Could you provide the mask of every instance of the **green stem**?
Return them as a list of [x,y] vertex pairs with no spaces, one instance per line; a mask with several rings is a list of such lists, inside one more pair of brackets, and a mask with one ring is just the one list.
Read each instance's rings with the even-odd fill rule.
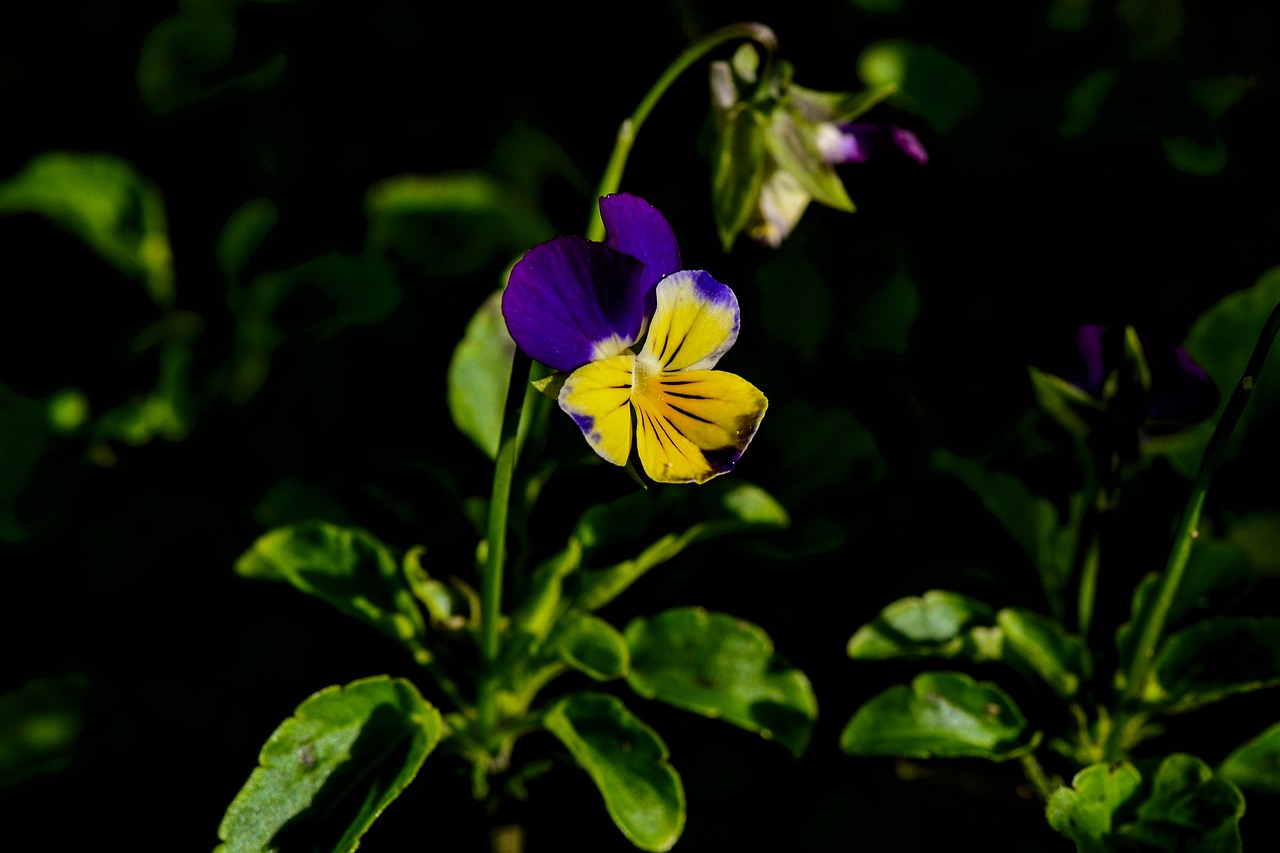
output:
[[[767,25],[754,22],[741,22],[726,26],[705,36],[684,50],[655,83],[641,101],[631,116],[624,120],[618,130],[614,148],[598,187],[596,199],[617,191],[631,149],[645,120],[660,99],[682,73],[712,50],[729,41],[737,39],[750,39],[766,49],[765,80],[771,72],[773,55],[777,48],[777,37]],[[594,206],[586,231],[587,239],[600,242],[605,236],[604,226],[597,207]]]
[[501,650],[500,621],[508,519],[510,497],[525,413],[535,409],[526,405],[526,394],[536,393],[527,380],[535,368],[530,358],[517,350],[514,357],[504,409],[488,514],[487,549],[480,593],[481,618],[480,639],[481,671],[477,694],[477,715],[481,736],[490,748],[497,723],[498,662]]
[[1020,762],[1027,780],[1032,786],[1038,798],[1043,802],[1047,802],[1056,787],[1044,772],[1039,762],[1031,752],[1020,757]]
[[1193,541],[1198,534],[1198,526],[1206,497],[1210,478],[1220,463],[1228,442],[1247,404],[1249,395],[1258,380],[1273,341],[1280,329],[1280,305],[1276,305],[1265,323],[1241,378],[1234,389],[1221,415],[1204,454],[1191,492],[1174,537],[1174,543],[1153,604],[1140,624],[1137,644],[1130,664],[1124,689],[1127,697],[1131,699],[1138,696],[1148,675],[1169,614],[1186,569]]

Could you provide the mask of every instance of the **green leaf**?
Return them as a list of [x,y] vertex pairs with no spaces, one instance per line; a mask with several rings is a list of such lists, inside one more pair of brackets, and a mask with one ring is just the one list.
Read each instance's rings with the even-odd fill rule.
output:
[[842,731],[840,743],[843,750],[852,755],[903,756],[921,758],[951,758],[974,757],[1003,761],[1030,753],[1042,739],[1040,731],[1028,732],[1026,719],[1012,699],[994,683],[977,681],[962,672],[925,672],[914,678],[910,686],[896,685],[875,696],[855,712]]
[[259,853],[270,850],[311,850],[338,853],[355,850],[373,821],[410,783],[443,734],[441,713],[423,699],[413,684],[404,679],[376,676],[321,690],[307,699],[275,731],[261,749],[259,764],[230,805],[218,829],[218,853]]
[[1144,690],[1143,699],[1171,713],[1183,712],[1240,693],[1280,684],[1280,617],[1216,617],[1203,620],[1169,637],[1162,646],[1156,657],[1152,680]]
[[484,172],[457,172],[438,175],[402,175],[384,179],[370,186],[365,196],[365,211],[369,224],[368,247],[410,263],[432,278],[473,273],[496,261],[502,262],[556,233],[543,214],[527,200],[525,193],[506,186]]
[[999,655],[999,638],[991,629],[997,624],[995,611],[983,603],[958,593],[931,589],[919,597],[905,597],[886,606],[874,620],[859,628],[849,640],[846,653],[854,659],[878,659],[935,657],[942,658],[960,657],[975,661],[991,659]]
[[1070,525],[1062,524],[1057,510],[1051,501],[1033,494],[1022,481],[1012,475],[986,469],[979,461],[964,458],[940,448],[934,451],[930,461],[934,469],[957,477],[976,493],[984,506],[1003,526],[1028,556],[1039,573],[1046,590],[1059,594],[1069,577],[1076,544],[1076,535]]
[[1280,721],[1255,737],[1233,750],[1217,768],[1217,775],[1242,788],[1280,796]]
[[1238,824],[1246,803],[1234,784],[1215,776],[1202,760],[1181,752],[1166,756],[1157,767],[1152,763],[1139,767],[1124,761],[1093,764],[1076,774],[1070,787],[1059,788],[1051,796],[1045,813],[1050,826],[1074,842],[1081,853],[1110,853],[1117,850],[1178,851],[1182,853],[1231,853],[1242,850]]
[[1068,633],[1057,621],[1036,612],[1020,608],[1004,608],[997,615],[997,623],[1004,634],[1003,657],[1010,660],[1015,657],[1042,678],[1060,696],[1064,698],[1074,696],[1082,683],[1092,675],[1092,661],[1087,644],[1082,637]]
[[236,283],[254,253],[277,222],[279,215],[276,205],[268,199],[260,198],[247,202],[239,207],[226,222],[219,236],[216,251],[219,266],[229,282]]
[[1142,776],[1135,767],[1127,762],[1115,762],[1107,764],[1093,764],[1077,773],[1073,778],[1071,786],[1057,789],[1051,796],[1046,809],[1046,816],[1050,826],[1074,842],[1081,853],[1106,853],[1114,849],[1106,843],[1118,825],[1117,814],[1130,800],[1137,796],[1142,784]]
[[662,490],[655,495],[647,491],[631,495],[605,505],[597,505],[582,516],[573,534],[589,557],[607,545],[615,546],[636,539],[659,517],[702,518],[682,533],[665,535],[646,548],[636,557],[605,568],[579,572],[575,578],[577,585],[571,605],[577,609],[592,611],[604,606],[652,568],[675,557],[691,544],[709,539],[784,528],[791,522],[785,509],[766,491],[746,481],[720,479],[694,490]]
[[816,698],[805,674],[774,653],[772,640],[760,627],[727,614],[710,613],[699,607],[673,608],[649,619],[633,618],[624,631],[631,650],[631,665],[626,681],[637,694],[713,718],[718,718],[778,742],[799,757],[807,747],[817,713]]
[[19,174],[0,184],[0,213],[39,213],[77,236],[104,259],[126,275],[142,283],[153,300],[164,309],[172,306],[174,298],[172,258],[164,204],[158,189],[124,160],[108,154],[52,151],[34,157]]
[[257,315],[269,319],[275,328],[286,335],[304,335],[326,340],[349,326],[381,322],[393,313],[401,298],[399,282],[388,265],[368,256],[353,256],[333,252],[309,260],[287,270],[263,274],[254,281],[248,294],[252,308]]
[[606,681],[621,677],[628,672],[629,656],[628,640],[613,626],[601,619],[589,614],[574,614],[561,623],[553,633],[550,642],[561,659],[574,668],[599,681]]
[[79,392],[69,389],[42,401],[15,393],[0,383],[0,542],[19,542],[44,531],[54,524],[69,504],[84,470],[85,443],[72,435],[65,436],[60,434],[70,413],[59,411],[70,400],[73,407],[77,399],[87,410],[87,402]]
[[724,251],[728,252],[756,209],[765,175],[765,150],[764,131],[767,120],[757,110],[744,103],[737,103],[724,117],[718,131],[711,157],[712,198],[717,230]]
[[371,624],[411,649],[419,661],[429,659],[429,653],[420,645],[427,628],[402,575],[398,561],[383,543],[362,529],[337,525],[322,521],[307,521],[272,530],[261,536],[235,563],[235,572],[244,577],[286,581],[302,591],[326,601],[341,611]]
[[6,786],[36,776],[61,770],[72,762],[77,744],[86,721],[87,703],[90,686],[89,679],[79,673],[64,676],[39,678],[28,682],[17,689],[0,695],[0,786]]
[[501,291],[497,291],[486,300],[469,321],[463,338],[454,350],[447,372],[448,404],[455,426],[492,460],[496,456],[515,349],[515,345],[508,332],[501,310]]
[[896,85],[897,89],[887,100],[894,106],[923,117],[937,132],[948,134],[967,116],[976,110],[982,100],[982,92],[976,76],[970,70],[935,47],[902,39],[888,39],[868,45],[862,52],[857,61],[858,74],[866,85],[873,87]]
[[[1227,295],[1205,310],[1193,324],[1183,344],[1188,353],[1200,364],[1222,392],[1218,412],[1205,422],[1191,429],[1187,437],[1189,449],[1170,457],[1170,461],[1178,471],[1189,477],[1195,477],[1203,451],[1230,397],[1229,391],[1239,382],[1267,317],[1280,301],[1280,265],[1268,270],[1249,288]],[[1248,424],[1255,413],[1271,408],[1280,397],[1280,347],[1272,347],[1260,376],[1252,391],[1246,408],[1224,451],[1224,461],[1237,458],[1248,433]]]
[[608,694],[580,692],[561,699],[547,711],[543,719],[546,729],[563,743],[580,767],[588,774],[602,794],[609,816],[633,845],[645,851],[666,851],[674,845],[682,833],[686,815],[685,796],[680,778],[668,761],[668,750],[658,734],[629,712],[620,699]]

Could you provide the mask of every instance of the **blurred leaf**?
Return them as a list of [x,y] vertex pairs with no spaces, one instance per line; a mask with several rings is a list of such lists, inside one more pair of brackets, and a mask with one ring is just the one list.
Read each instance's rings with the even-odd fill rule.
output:
[[284,271],[264,274],[255,279],[250,294],[254,309],[273,323],[284,335],[306,335],[326,340],[350,325],[377,323],[389,317],[399,303],[401,296],[399,284],[391,269],[385,264],[368,257],[346,255],[334,252],[312,259]]
[[1076,545],[1076,535],[1072,526],[1061,523],[1058,512],[1053,503],[1032,493],[1021,480],[1011,475],[987,469],[979,462],[961,457],[939,447],[933,453],[930,460],[934,469],[957,477],[976,493],[984,506],[1003,526],[1028,556],[1040,575],[1045,588],[1053,598],[1059,597],[1071,572]]
[[192,3],[188,2],[175,14],[157,24],[148,32],[140,50],[136,72],[136,81],[141,98],[154,113],[162,114],[231,90],[262,88],[278,79],[286,67],[287,59],[284,53],[277,53],[255,65],[248,59],[236,54],[237,28],[233,15],[238,2]]
[[765,134],[766,118],[755,109],[744,103],[738,103],[728,112],[720,123],[711,155],[712,200],[717,229],[723,250],[728,252],[755,210],[765,175]]
[[383,543],[362,529],[337,525],[317,520],[301,522],[272,530],[261,536],[235,563],[235,572],[243,577],[285,581],[302,591],[326,601],[342,612],[371,624],[411,649],[419,661],[430,656],[420,643],[427,630],[411,592],[406,586],[397,560]]
[[888,604],[875,619],[858,629],[847,643],[847,654],[854,659],[880,659],[934,657],[946,658],[961,657],[977,661],[993,658],[999,654],[999,637],[992,630],[996,622],[995,611],[981,602],[958,593],[931,589],[919,597],[906,597]]
[[[1280,301],[1280,266],[1265,271],[1252,287],[1227,295],[1205,310],[1193,324],[1183,344],[1188,353],[1205,369],[1222,393],[1217,415],[1190,430],[1191,449],[1170,457],[1171,464],[1187,477],[1195,477],[1203,451],[1230,396],[1230,392],[1239,382],[1268,316]],[[1224,451],[1224,461],[1237,457],[1248,431],[1248,425],[1253,414],[1272,407],[1280,395],[1280,348],[1272,346],[1261,374],[1250,395],[1249,402]]]
[[108,154],[52,151],[35,156],[20,173],[0,184],[0,213],[39,213],[83,240],[88,246],[124,274],[142,283],[153,300],[164,309],[172,306],[174,298],[172,259],[164,204],[158,189],[124,160]]
[[496,455],[501,429],[504,406],[516,347],[507,330],[501,310],[501,290],[488,297],[469,322],[463,338],[455,349],[448,368],[448,404],[455,426],[492,460]]
[[83,473],[85,444],[74,435],[62,436],[66,424],[58,419],[68,416],[59,409],[66,404],[66,392],[57,392],[47,400],[39,400],[15,393],[0,384],[0,542],[19,542],[48,529],[68,506]]
[[757,276],[761,297],[761,320],[770,337],[794,351],[802,363],[811,364],[822,350],[831,329],[833,319],[836,315],[834,299],[823,272],[802,254],[789,252],[784,255],[775,255],[765,261]]
[[632,714],[616,696],[581,691],[561,699],[547,711],[543,719],[546,729],[564,744],[580,767],[589,775],[603,796],[609,816],[632,844],[645,851],[666,851],[674,845],[682,833],[686,814],[685,796],[680,778],[669,762],[666,745],[655,732]]
[[79,673],[63,676],[34,679],[15,690],[0,695],[0,788],[28,778],[61,770],[72,761],[76,746],[86,721],[86,701],[90,685],[88,679]]
[[1216,775],[1242,788],[1280,796],[1280,722],[1277,722],[1255,737],[1233,750],[1217,768]]
[[1131,33],[1130,49],[1135,59],[1150,59],[1166,55],[1173,47],[1183,32],[1183,15],[1182,0],[1119,0],[1116,7],[1118,17]]
[[933,758],[977,757],[999,762],[1027,754],[1037,746],[1042,736],[1038,731],[1028,733],[1025,718],[1012,699],[994,683],[977,681],[965,674],[957,672],[926,672],[915,677],[910,686],[897,685],[873,697],[854,714],[841,733],[841,747],[847,754]]
[[1093,667],[1088,647],[1082,637],[1068,633],[1060,623],[1036,612],[1021,608],[1004,608],[997,615],[997,622],[1004,635],[1003,657],[1007,660],[1015,656],[1040,677],[1061,697],[1074,696],[1082,683],[1091,677]]
[[518,191],[512,190],[484,172],[459,172],[437,175],[401,175],[374,182],[365,195],[365,208],[369,226],[367,245],[376,252],[392,254],[421,269],[427,276],[440,277],[474,272],[495,261],[504,261],[555,235],[554,229],[543,215]]
[[441,713],[423,699],[413,684],[403,679],[376,676],[321,690],[304,701],[273,733],[261,749],[259,764],[232,802],[218,827],[218,853],[259,853],[266,850],[311,850],[338,853],[355,850],[373,821],[409,784],[442,735]]
[[1191,175],[1207,177],[1218,174],[1227,167],[1228,151],[1224,140],[1216,133],[1211,140],[1204,142],[1185,136],[1166,137],[1163,141],[1165,155],[1170,165],[1179,171]]
[[710,612],[698,607],[669,609],[652,618],[633,618],[624,631],[631,650],[631,666],[626,681],[637,694],[716,719],[721,719],[780,743],[799,758],[808,744],[817,714],[816,698],[805,674],[774,653],[772,640],[760,627],[727,614]]
[[1070,787],[1058,788],[1050,798],[1046,813],[1050,826],[1074,842],[1081,853],[1109,853],[1120,850],[1185,851],[1189,853],[1231,853],[1242,850],[1238,824],[1245,805],[1239,791],[1230,782],[1215,777],[1209,767],[1199,759],[1183,752],[1167,755],[1153,771],[1143,772],[1127,761],[1093,764],[1076,774]]
[[790,473],[784,485],[789,496],[797,497],[809,495],[826,488],[840,489],[851,484],[866,484],[878,481],[887,471],[874,434],[845,408],[817,408],[805,400],[797,398],[784,400],[770,407],[770,416],[779,435],[790,436],[780,447],[784,469]]
[[219,265],[228,282],[238,286],[241,275],[266,236],[277,223],[279,215],[276,205],[268,199],[258,198],[242,204],[228,219],[219,235],[216,252]]
[[1156,656],[1152,682],[1147,685],[1141,698],[1171,713],[1182,712],[1240,693],[1280,684],[1280,617],[1214,617],[1199,622],[1170,636],[1163,644]]
[[856,324],[846,336],[856,354],[863,354],[870,350],[878,349],[904,356],[907,350],[909,332],[914,323],[920,308],[920,300],[914,282],[900,269],[895,276],[883,286],[870,294],[858,312]]
[[939,133],[947,134],[966,116],[976,110],[981,99],[981,91],[976,76],[966,67],[947,56],[939,48],[903,39],[889,39],[876,42],[864,48],[857,61],[858,75],[868,87],[877,87],[893,84],[898,88],[888,99],[889,103],[925,119]]
[[1114,849],[1108,842],[1120,822],[1117,815],[1129,801],[1138,796],[1143,777],[1133,765],[1123,761],[1103,764],[1094,764],[1080,771],[1073,777],[1071,786],[1059,788],[1053,792],[1047,805],[1046,816],[1050,826],[1074,842],[1081,853],[1105,853]]
[[1257,512],[1240,514],[1227,514],[1225,535],[1228,543],[1247,559],[1257,573],[1271,577],[1280,576],[1280,512]]
[[614,627],[600,618],[587,614],[574,614],[562,622],[552,635],[549,641],[564,662],[598,681],[607,681],[622,677],[627,673],[629,665],[629,651],[627,639]]

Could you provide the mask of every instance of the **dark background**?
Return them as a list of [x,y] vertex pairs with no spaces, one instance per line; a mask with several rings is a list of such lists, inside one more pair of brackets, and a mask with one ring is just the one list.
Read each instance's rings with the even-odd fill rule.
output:
[[[1013,2],[709,2],[608,6],[297,2],[245,3],[234,10],[235,50],[211,70],[178,51],[208,95],[163,110],[142,98],[136,74],[147,37],[179,8],[176,3],[79,2],[10,5],[0,15],[0,178],[47,150],[105,151],[126,159],[160,188],[167,208],[179,306],[202,318],[194,376],[211,376],[229,351],[234,322],[214,256],[221,226],[247,200],[270,198],[281,216],[255,264],[277,270],[329,251],[359,252],[365,238],[364,192],[381,177],[488,169],[507,134],[532,129],[558,144],[565,160],[539,188],[545,216],[559,234],[581,232],[618,125],[666,66],[697,36],[738,20],[770,25],[802,85],[832,91],[863,89],[856,62],[864,46],[892,37],[935,48],[968,72],[922,82],[919,102],[893,100],[873,114],[916,130],[932,159],[842,167],[857,214],[812,207],[780,251],[739,242],[727,256],[716,240],[701,140],[707,109],[705,61],[678,81],[644,127],[621,188],[648,198],[673,222],[687,266],[705,268],[736,289],[743,306],[742,338],[723,363],[767,392],[771,413],[736,473],[783,499],[796,523],[784,534],[698,548],[647,578],[608,615],[615,623],[669,606],[695,603],[755,621],[813,682],[821,711],[810,750],[801,760],[747,733],[652,703],[630,703],[666,740],[689,795],[689,823],[676,849],[933,849],[969,840],[989,850],[1069,850],[1024,792],[1018,767],[965,761],[902,765],[840,754],[838,733],[856,706],[912,670],[850,661],[843,652],[850,633],[892,599],[940,585],[1005,605],[1041,606],[1032,570],[964,488],[927,470],[935,446],[1016,468],[1045,493],[1062,495],[1077,475],[1057,452],[1017,463],[1013,436],[1034,408],[1026,366],[1051,354],[1081,322],[1132,323],[1175,341],[1221,296],[1249,286],[1278,260],[1274,119],[1280,94],[1280,14],[1270,2]],[[253,767],[261,741],[312,691],[379,672],[415,676],[411,661],[378,634],[287,587],[238,579],[230,567],[272,518],[262,499],[283,481],[302,484],[335,512],[400,546],[423,542],[437,564],[468,572],[473,544],[457,499],[487,494],[489,464],[451,425],[445,403],[445,365],[470,316],[498,282],[510,253],[452,272],[404,264],[395,316],[324,339],[287,341],[274,355],[266,385],[244,404],[212,396],[183,441],[114,446],[112,465],[89,464],[72,448],[32,490],[49,497],[30,537],[0,544],[0,690],[76,674],[84,727],[62,766],[0,788],[0,815],[53,851],[114,844],[137,850],[211,850],[222,813]],[[72,385],[102,408],[154,384],[155,364],[130,354],[126,343],[155,317],[136,285],[34,214],[0,218],[0,383],[35,399]],[[458,763],[435,757],[364,838],[363,849],[481,849],[484,822]],[[530,784],[528,850],[629,850],[584,774],[562,767]],[[1158,465],[1135,499],[1132,533],[1116,537],[1114,580],[1103,579],[1101,611],[1123,613],[1133,578],[1160,564],[1186,482]],[[1274,718],[1274,696],[1254,693],[1176,724],[1150,750],[1189,749],[1212,763]],[[594,469],[545,497],[550,542],[580,509],[583,488],[611,498],[631,488],[616,472]],[[919,307],[902,347],[878,323],[874,296],[901,275],[911,282]],[[1098,69],[1116,69],[1119,83],[1079,133],[1062,132],[1073,90]],[[1177,168],[1164,153],[1168,137],[1221,142],[1226,159],[1208,175]],[[1277,508],[1258,488],[1277,462],[1263,452],[1249,469],[1224,473],[1241,508]],[[1190,96],[1200,82],[1230,76],[1244,80],[1240,100],[1212,116]],[[1251,794],[1243,828],[1247,849],[1278,830],[1274,798]],[[216,87],[283,56],[283,71],[262,85]],[[870,455],[848,451],[850,422],[875,439]],[[1078,29],[1053,28],[1052,10],[1083,13]],[[554,754],[554,745],[533,736],[516,753]]]

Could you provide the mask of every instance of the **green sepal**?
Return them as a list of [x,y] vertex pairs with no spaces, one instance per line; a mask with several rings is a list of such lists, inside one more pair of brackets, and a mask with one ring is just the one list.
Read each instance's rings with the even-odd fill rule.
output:
[[259,853],[266,850],[301,849],[339,853],[355,850],[371,824],[413,779],[442,736],[443,722],[439,711],[423,699],[411,682],[382,675],[326,688],[310,696],[279,726],[262,747],[258,766],[229,806],[219,826],[217,853]]
[[1280,722],[1277,722],[1255,737],[1233,750],[1217,768],[1216,772],[1218,776],[1231,782],[1239,787],[1272,795],[1280,795]]
[[632,714],[618,697],[594,692],[578,692],[561,699],[548,709],[543,719],[544,727],[567,748],[576,762],[594,782],[603,797],[607,811],[617,827],[635,847],[648,851],[667,851],[674,845],[682,833],[686,817],[686,800],[681,779],[668,760],[668,749],[656,732]]
[[842,731],[839,745],[845,753],[862,756],[902,756],[920,758],[980,758],[1000,762],[1028,754],[1041,742],[1041,731],[1029,731],[1025,717],[1012,698],[994,683],[977,680],[961,672],[927,672],[914,677],[910,686],[896,685],[878,694],[858,709]]
[[712,199],[717,231],[723,250],[728,252],[756,209],[765,176],[765,129],[769,120],[754,107],[745,103],[737,103],[719,120],[710,156]]
[[422,643],[426,633],[425,622],[401,573],[400,564],[387,546],[365,530],[312,520],[274,529],[262,535],[236,560],[235,571],[243,577],[286,581],[301,591],[324,600],[343,612],[369,623],[409,648],[420,663],[432,657]]
[[606,621],[590,614],[575,613],[561,620],[547,642],[563,662],[597,681],[606,681],[619,678],[628,673],[630,657],[628,642],[620,632]]
[[1088,434],[1091,428],[1087,415],[1103,412],[1104,406],[1077,385],[1058,376],[1031,366],[1028,371],[1035,397],[1040,408],[1056,422],[1076,437],[1083,438]]
[[815,124],[820,122],[843,123],[856,119],[895,93],[899,87],[897,83],[892,82],[859,92],[827,92],[808,89],[792,83],[786,87],[786,98],[789,106],[800,118]]
[[816,202],[850,213],[856,209],[834,167],[824,160],[814,138],[816,128],[784,110],[775,110],[765,134],[765,148],[777,162],[778,167],[791,174]]
[[1216,776],[1202,760],[1183,752],[1167,755],[1158,765],[1121,762],[1093,764],[1076,774],[1070,787],[1059,788],[1051,796],[1045,813],[1050,826],[1074,842],[1079,853],[1108,853],[1118,850],[1175,850],[1199,853],[1233,853],[1242,849],[1238,823],[1246,805],[1238,789],[1230,782]]
[[1196,623],[1170,636],[1161,647],[1156,657],[1151,679],[1141,694],[1142,700],[1168,713],[1184,712],[1234,695],[1280,684],[1280,617],[1214,617]]
[[711,613],[700,607],[673,608],[650,618],[635,617],[625,628],[626,641],[631,650],[631,665],[626,677],[629,685],[640,696],[661,701],[689,711],[725,721],[777,742],[799,757],[808,745],[817,713],[817,701],[807,676],[774,652],[772,640],[759,626],[725,613]]

